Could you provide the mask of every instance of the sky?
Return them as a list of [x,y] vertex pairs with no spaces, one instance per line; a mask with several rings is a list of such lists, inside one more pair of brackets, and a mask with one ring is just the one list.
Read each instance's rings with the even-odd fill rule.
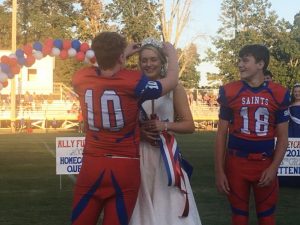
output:
[[[194,37],[198,34],[202,34],[205,36],[203,38],[197,39],[196,44],[197,42],[198,51],[200,54],[201,58],[205,57],[205,52],[207,48],[212,47],[211,41],[210,37],[216,36],[218,28],[221,26],[219,19],[221,13],[220,9],[222,0],[193,0],[191,8],[191,12],[190,19],[189,23],[185,30],[185,34],[182,36],[181,43],[186,43],[188,42],[187,38]],[[294,21],[294,17],[300,10],[300,0],[268,0],[272,4],[271,9],[272,11],[273,9],[281,20],[283,18],[291,23]],[[208,63],[202,63],[198,68],[201,74],[201,85],[207,85],[206,78],[202,75],[208,72],[216,72],[217,68],[212,65]]]

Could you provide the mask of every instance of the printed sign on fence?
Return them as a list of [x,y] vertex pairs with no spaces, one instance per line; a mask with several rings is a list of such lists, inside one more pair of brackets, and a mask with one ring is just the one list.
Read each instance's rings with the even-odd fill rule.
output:
[[278,170],[278,176],[300,176],[300,138],[289,138],[288,145],[288,147],[284,158],[282,161],[280,166]]
[[78,174],[80,170],[82,162],[82,154],[85,142],[85,137],[57,137],[56,140],[56,173],[57,175],[68,174]]

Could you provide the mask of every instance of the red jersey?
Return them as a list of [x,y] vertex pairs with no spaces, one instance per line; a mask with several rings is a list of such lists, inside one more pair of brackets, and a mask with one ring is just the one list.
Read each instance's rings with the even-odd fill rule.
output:
[[234,149],[250,151],[250,152],[257,151],[272,151],[274,148],[274,141],[276,126],[278,123],[285,122],[289,120],[288,108],[290,100],[290,96],[288,90],[281,85],[271,82],[264,82],[260,87],[254,88],[250,87],[246,82],[240,81],[236,81],[223,86],[220,89],[218,101],[220,104],[220,118],[230,121],[229,128],[229,138],[228,147]]
[[143,100],[158,98],[161,94],[162,87],[159,81],[149,81],[148,78],[137,71],[122,70],[110,77],[106,77],[102,76],[100,70],[96,67],[88,67],[82,69],[75,73],[72,81],[74,89],[79,96],[80,103],[86,128],[86,138],[84,154],[90,154],[102,156],[105,155],[113,155],[131,157],[138,157],[139,147],[139,130],[138,121],[139,105]]

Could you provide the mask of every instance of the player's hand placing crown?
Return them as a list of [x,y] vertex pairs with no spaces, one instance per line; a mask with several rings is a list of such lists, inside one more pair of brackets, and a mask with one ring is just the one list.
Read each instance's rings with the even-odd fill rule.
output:
[[125,57],[127,58],[131,56],[140,50],[140,45],[141,47],[140,43],[129,43],[125,49],[124,52]]
[[163,47],[162,49],[164,53],[167,57],[170,57],[172,55],[177,54],[175,47],[169,42],[163,42]]

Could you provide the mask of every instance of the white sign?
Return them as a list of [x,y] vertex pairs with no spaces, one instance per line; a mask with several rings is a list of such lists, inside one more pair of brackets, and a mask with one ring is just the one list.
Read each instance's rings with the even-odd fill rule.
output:
[[66,174],[78,174],[80,170],[82,163],[82,154],[85,142],[85,137],[57,137],[56,140],[56,173],[57,175]]
[[278,170],[278,176],[300,176],[300,138],[289,138],[288,145],[288,147],[284,158],[282,161],[280,166]]

